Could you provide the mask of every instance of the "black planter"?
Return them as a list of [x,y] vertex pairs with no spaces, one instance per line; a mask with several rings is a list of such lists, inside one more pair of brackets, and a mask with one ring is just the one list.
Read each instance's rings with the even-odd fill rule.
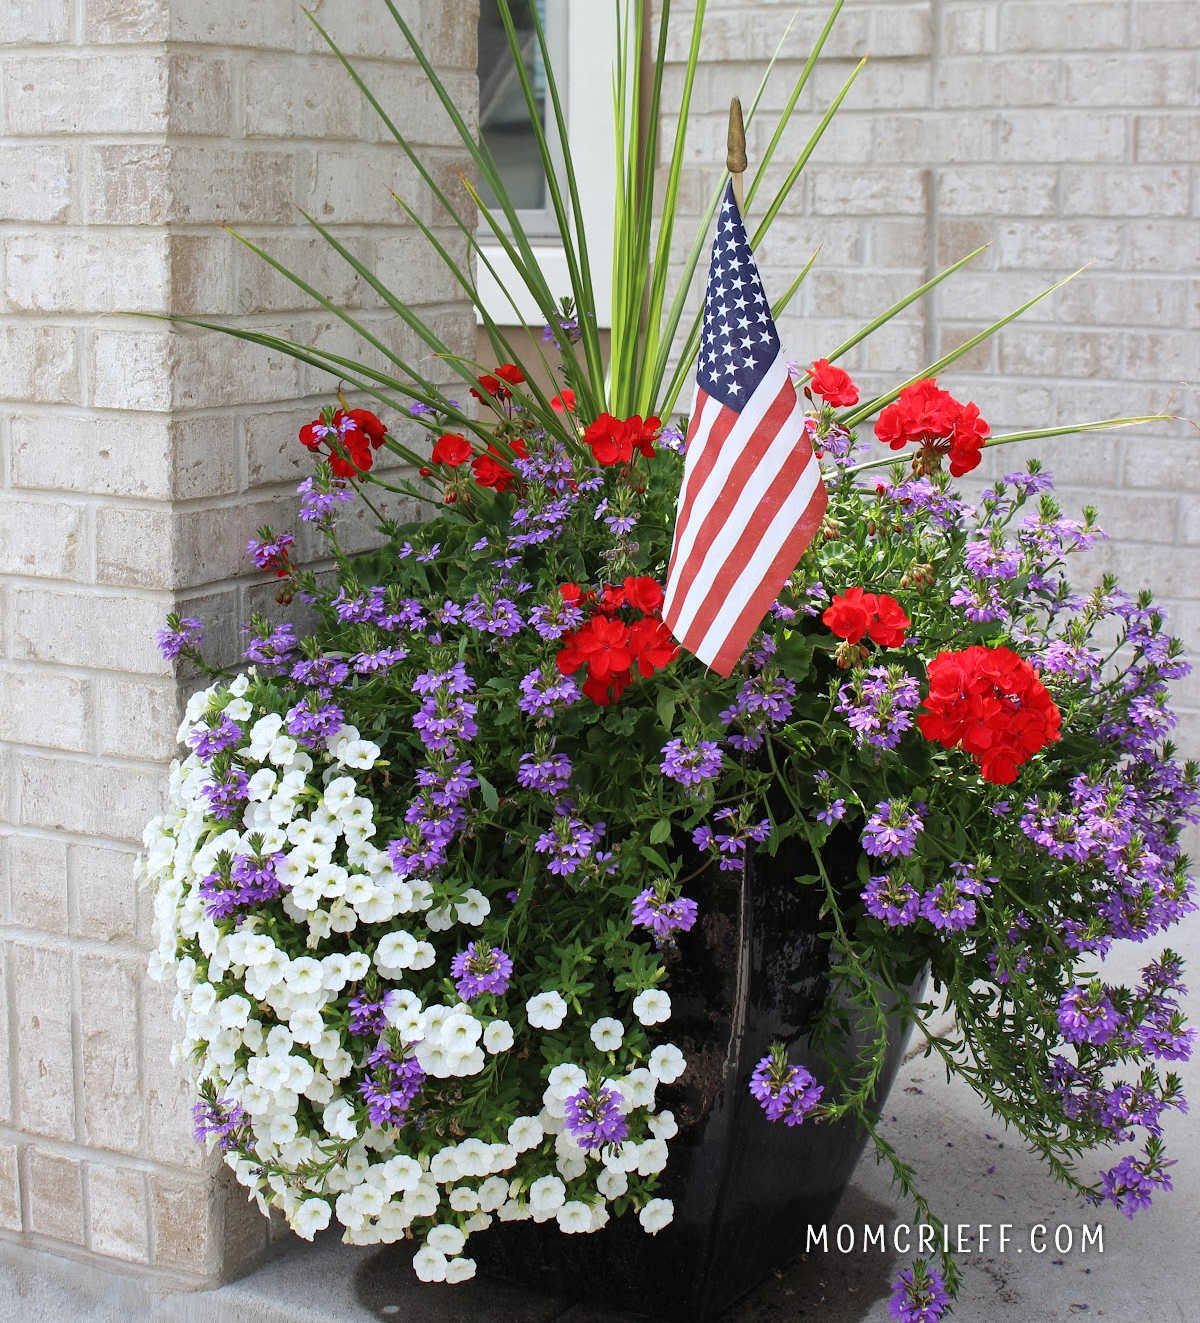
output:
[[[828,1222],[862,1153],[866,1136],[851,1120],[789,1127],[768,1121],[747,1088],[753,1067],[776,1040],[789,1044],[790,1058],[823,1079],[823,1063],[808,1037],[828,994],[828,942],[820,938],[823,888],[791,880],[816,869],[807,848],[790,841],[775,858],[759,854],[738,872],[712,873],[686,889],[701,901],[701,919],[670,961],[671,1037],[683,1050],[689,1066],[678,1085],[658,1091],[659,1106],[671,1107],[679,1123],[659,1192],[675,1202],[675,1220],[651,1238],[630,1214],[591,1235],[563,1236],[554,1224],[498,1224],[471,1242],[481,1272],[582,1300],[604,1303],[663,1319],[709,1320],[719,1315],[805,1247],[807,1228]],[[835,862],[847,886],[853,885],[858,839],[848,832],[840,847],[823,851],[827,868]],[[875,1098],[879,1107],[898,1070],[907,1035],[896,1024]]]

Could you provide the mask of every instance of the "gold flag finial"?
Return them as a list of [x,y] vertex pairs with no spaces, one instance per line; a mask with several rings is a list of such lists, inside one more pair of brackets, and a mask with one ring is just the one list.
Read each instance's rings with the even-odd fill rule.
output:
[[727,144],[727,168],[731,175],[735,198],[740,213],[744,208],[742,176],[747,167],[746,140],[740,97],[732,97],[730,105]]

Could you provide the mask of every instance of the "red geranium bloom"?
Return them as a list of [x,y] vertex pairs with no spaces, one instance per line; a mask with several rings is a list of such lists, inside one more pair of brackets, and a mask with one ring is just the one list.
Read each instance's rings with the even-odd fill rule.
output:
[[516,365],[509,363],[498,366],[495,370],[496,376],[511,384],[523,384],[526,380],[522,372]]
[[[494,445],[489,444],[487,452],[476,455],[472,463],[473,474],[479,486],[493,488],[499,492],[505,491],[511,483],[514,475],[508,464],[507,457],[497,450]],[[522,438],[517,438],[510,444],[516,456],[527,458],[528,452],[526,444]]]
[[435,443],[431,457],[433,463],[442,464],[455,469],[465,462],[473,454],[473,446],[462,434],[443,434]]
[[611,615],[627,604],[623,587],[609,584],[605,584],[602,589],[599,604],[602,611]]
[[925,737],[948,748],[960,746],[975,759],[985,780],[1001,785],[1013,782],[1021,765],[1045,745],[1060,739],[1061,715],[1032,665],[1006,647],[989,648],[977,645],[958,652],[942,652],[928,665],[929,690],[923,709],[918,715],[918,726]]
[[565,603],[575,604],[581,601],[585,596],[580,586],[573,582],[569,582],[559,585],[559,591]]
[[924,472],[936,468],[941,457],[949,456],[951,475],[960,477],[978,465],[982,446],[991,428],[980,416],[978,406],[973,403],[961,404],[948,392],[936,387],[936,378],[925,378],[904,389],[895,401],[881,412],[875,426],[875,432],[878,439],[897,451],[910,442],[922,446],[921,462]]
[[574,634],[573,642],[588,664],[590,678],[604,679],[612,672],[629,671],[633,660],[629,648],[630,630],[622,621],[608,618],[601,615],[592,618]]
[[897,601],[888,595],[880,594],[877,599],[877,614],[868,626],[868,635],[880,647],[899,647],[905,642],[905,631],[912,622]]
[[576,397],[573,390],[567,389],[554,396],[551,401],[552,408],[558,413],[573,412],[576,406]]
[[644,420],[638,414],[622,421],[607,413],[602,413],[584,432],[583,440],[592,450],[595,461],[602,466],[631,462],[635,448],[644,457],[651,458],[655,455],[653,442],[662,426],[660,420],[653,416]]
[[612,672],[603,679],[589,675],[584,681],[581,687],[583,694],[598,705],[609,705],[617,702],[621,695],[631,682],[632,676],[630,671]]
[[837,637],[843,638],[853,645],[861,641],[878,609],[878,598],[873,594],[866,593],[862,586],[849,589],[844,595],[835,595],[829,608],[823,613],[822,620]]
[[306,448],[315,453],[322,453],[322,446],[334,475],[343,478],[352,478],[372,468],[373,452],[382,445],[387,435],[387,428],[376,415],[367,410],[358,409],[347,411],[339,409],[331,417],[327,414],[300,429],[299,439]]
[[818,359],[812,363],[810,380],[808,384],[812,392],[820,396],[830,405],[837,407],[855,405],[859,399],[858,389],[847,372],[830,364],[827,359]]
[[659,611],[663,603],[663,591],[655,579],[646,576],[626,577],[623,587],[627,602],[645,615],[653,615]]
[[646,679],[659,670],[663,669],[679,655],[679,646],[661,620],[645,616],[630,627],[630,649],[634,655],[639,672]]
[[[363,409],[352,409],[344,417],[352,422],[359,431],[367,437],[372,447],[376,450],[381,447],[387,435],[386,425],[375,415],[371,411]],[[335,422],[339,416],[335,415]]]

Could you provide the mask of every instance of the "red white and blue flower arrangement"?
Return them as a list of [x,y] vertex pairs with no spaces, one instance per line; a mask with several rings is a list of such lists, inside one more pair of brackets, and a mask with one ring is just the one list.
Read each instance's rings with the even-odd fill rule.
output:
[[[167,813],[146,830],[145,869],[156,890],[157,972],[175,980],[184,1028],[179,1050],[197,1079],[196,1126],[265,1210],[274,1205],[305,1238],[337,1221],[354,1244],[415,1238],[418,1277],[456,1283],[474,1275],[467,1239],[496,1221],[531,1219],[583,1234],[628,1211],[653,1235],[674,1211],[655,1190],[678,1125],[662,1096],[689,1068],[671,1034],[670,953],[705,912],[707,879],[798,833],[811,848],[826,908],[833,967],[875,1046],[821,1080],[775,1048],[744,1082],[770,1121],[792,1126],[856,1115],[925,1219],[936,1221],[902,1160],[876,1132],[871,1100],[896,999],[925,1042],[1083,1196],[1134,1213],[1170,1182],[1161,1119],[1185,1104],[1171,1063],[1189,1055],[1179,957],[1158,950],[1131,987],[1106,984],[1096,965],[1117,941],[1147,942],[1194,909],[1179,832],[1200,816],[1196,766],[1175,761],[1165,686],[1188,669],[1148,596],[1127,597],[1111,578],[1080,592],[1065,577],[1066,561],[1102,537],[1092,514],[1067,518],[1036,461],[967,501],[950,482],[978,466],[990,428],[930,373],[863,405],[850,375],[824,358],[793,368],[829,499],[820,530],[728,679],[681,651],[660,617],[683,461],[682,435],[637,401],[675,403],[662,356],[614,333],[612,378],[604,378],[585,284],[582,298],[548,306],[544,340],[562,378],[551,398],[493,323],[493,344],[511,360],[488,372],[445,353],[481,406],[477,417],[413,370],[385,373],[263,336],[258,339],[323,364],[395,411],[331,406],[299,434],[317,462],[300,489],[300,519],[325,536],[333,575],[297,566],[291,537],[263,530],[248,553],[307,608],[305,627],[252,617],[240,673],[205,663],[198,619],[172,616],[160,645],[214,679],[188,703]],[[914,1262],[895,1283],[894,1318],[937,1319],[956,1283],[951,1260]],[[385,541],[367,556],[341,550],[337,516],[354,501],[368,502]],[[848,888],[822,862],[829,835],[851,829],[861,841],[859,880]],[[899,990],[925,964],[933,991],[916,1003]],[[880,461],[856,428],[874,416],[874,436],[898,454]],[[638,327],[645,288],[616,297]],[[414,498],[431,505],[429,519],[396,522]],[[429,438],[419,451],[404,442],[400,419]],[[955,1012],[950,1035],[928,1027],[943,1007]],[[787,817],[767,810],[767,789],[787,795]],[[404,477],[377,462],[397,456],[411,466]]]

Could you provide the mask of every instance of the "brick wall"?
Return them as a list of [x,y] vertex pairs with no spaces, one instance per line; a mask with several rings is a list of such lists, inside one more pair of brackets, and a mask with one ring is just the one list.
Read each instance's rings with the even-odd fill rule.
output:
[[[346,305],[386,341],[415,353],[392,316],[311,238],[295,204],[329,224],[430,314],[459,352],[468,353],[474,326],[450,284],[413,263],[415,232],[398,222],[391,186],[436,220],[399,149],[384,143],[372,113],[292,0],[17,0],[0,6],[0,400],[0,755],[0,1030],[10,1041],[0,1080],[0,1234],[80,1256],[100,1256],[200,1284],[230,1271],[265,1244],[265,1224],[240,1195],[225,1203],[215,1168],[191,1140],[188,1093],[168,1059],[170,991],[143,979],[150,902],[136,891],[131,868],[144,821],[157,810],[187,680],[159,659],[151,634],[172,607],[203,618],[220,654],[235,656],[235,622],[272,603],[273,589],[249,570],[241,551],[260,523],[290,527],[296,479],[307,471],[295,431],[330,397],[328,377],[230,339],[117,316],[117,310],[229,316],[334,347],[345,340],[331,319],[218,228],[231,223]],[[422,79],[386,9],[371,0],[320,0],[311,6],[446,175],[459,166],[449,126],[418,88]],[[403,5],[464,103],[474,100],[475,27],[469,3],[443,6]]]
[[[843,363],[870,388],[890,387],[1086,261],[1086,273],[943,374],[957,395],[976,399],[996,432],[1133,414],[1167,412],[1197,419],[1200,360],[1200,116],[1196,111],[1200,7],[1188,0],[1085,0],[1072,4],[955,0],[849,1],[778,151],[769,183],[748,210],[760,216],[818,119],[862,55],[871,57],[758,254],[768,291],[780,294],[819,244],[822,254],[780,328],[790,355],[806,360],[826,352],[936,272],[986,241],[993,246],[961,273],[848,355]],[[1200,653],[1200,582],[1192,572],[1200,528],[1200,435],[1185,422],[1035,443],[1023,452],[1044,457],[1068,506],[1093,502],[1112,536],[1079,577],[1113,567],[1129,590],[1151,585],[1194,654]],[[690,134],[684,198],[697,215],[720,177],[730,95],[749,101],[794,9],[801,11],[748,140],[750,162],[761,156],[782,106],[830,7],[826,0],[712,0]],[[1200,756],[1200,675],[1177,687],[1183,747]],[[676,106],[687,46],[680,39],[663,104]],[[985,472],[996,477],[1024,456],[1018,447],[996,452]]]

